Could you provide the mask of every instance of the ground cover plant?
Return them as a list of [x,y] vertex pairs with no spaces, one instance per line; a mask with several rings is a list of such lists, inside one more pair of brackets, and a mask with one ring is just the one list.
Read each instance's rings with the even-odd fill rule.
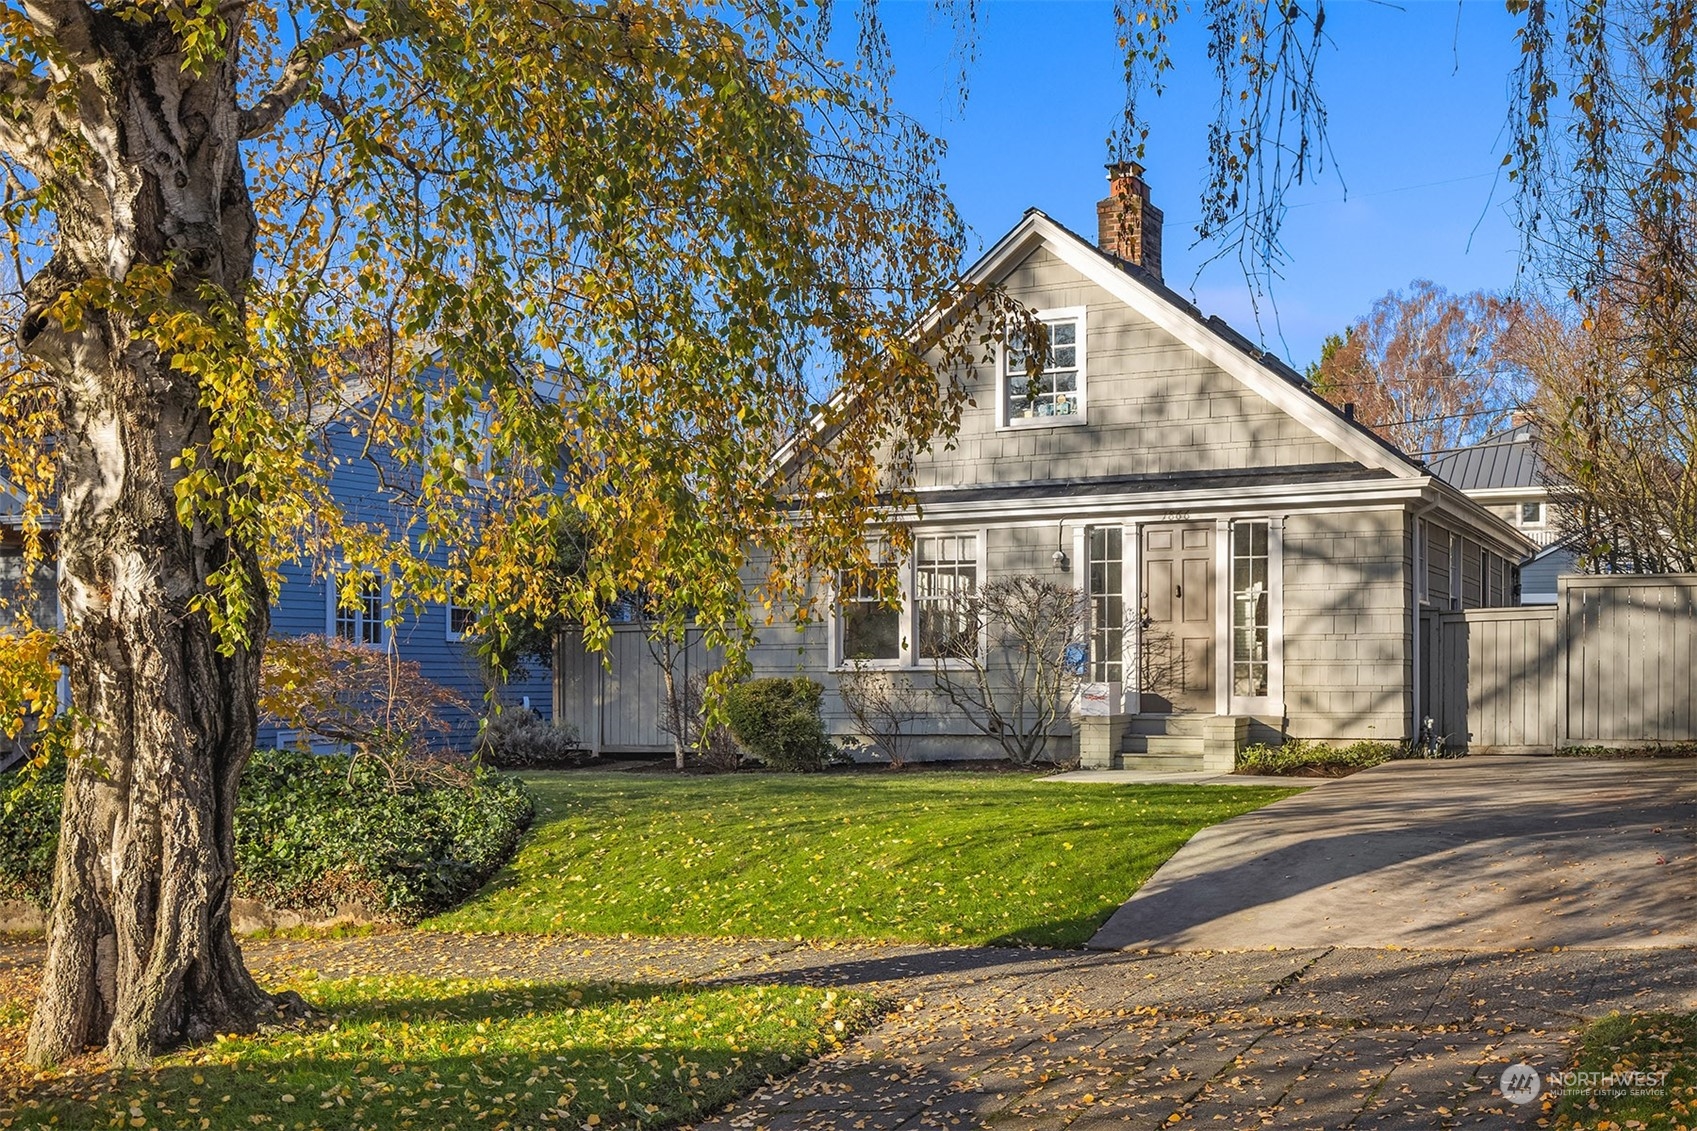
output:
[[538,822],[514,859],[484,892],[454,911],[426,922],[432,930],[881,939],[952,943],[1018,943],[1072,947],[1086,942],[1105,918],[1197,830],[1289,794],[1291,790],[1253,787],[1127,786],[1044,782],[1026,774],[974,775],[920,772],[898,775],[750,776],[677,779],[601,773],[527,775],[538,802]]
[[1362,741],[1345,746],[1336,747],[1321,743],[1291,739],[1278,746],[1259,744],[1247,746],[1237,754],[1234,772],[1241,774],[1323,777],[1341,777],[1403,756],[1403,749],[1395,743]]
[[547,1127],[656,1128],[692,1120],[836,1047],[868,1024],[875,1010],[869,997],[806,987],[746,986],[714,988],[391,977],[328,980],[304,974],[276,988],[298,991],[319,1010],[317,1016],[261,1036],[222,1038],[210,1045],[165,1056],[148,1069],[110,1073],[94,1058],[36,1079],[21,1070],[24,980],[0,981],[0,1065],[0,1127],[125,1127],[172,1129],[286,1127],[306,1129]]
[[[320,757],[300,751],[257,751],[241,780],[236,818],[236,894],[277,907],[320,913],[351,906],[368,916],[407,923],[450,906],[474,891],[506,860],[532,816],[532,799],[517,778],[448,765],[397,790],[390,768],[379,761]],[[61,767],[51,766],[39,778],[0,798],[0,898],[19,898],[43,908],[47,905],[64,775]]]
[[1658,1012],[1606,1017],[1592,1024],[1585,1032],[1573,1074],[1573,1084],[1563,1089],[1555,1108],[1557,1128],[1682,1128],[1697,1125],[1697,1013]]

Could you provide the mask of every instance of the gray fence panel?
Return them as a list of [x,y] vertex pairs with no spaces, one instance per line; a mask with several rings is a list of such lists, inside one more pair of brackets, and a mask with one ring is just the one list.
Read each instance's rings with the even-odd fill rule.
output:
[[1565,744],[1627,746],[1697,740],[1697,595],[1697,577],[1687,575],[1571,577],[1561,579],[1558,606],[1564,646],[1567,722]]
[[[616,626],[605,654],[585,651],[578,633],[562,635],[556,657],[557,717],[573,723],[584,742],[598,753],[669,751],[673,740],[659,725],[665,716],[664,676],[639,628]],[[700,633],[693,630],[675,676],[681,685],[692,674],[711,671],[723,661],[720,653],[705,648]]]

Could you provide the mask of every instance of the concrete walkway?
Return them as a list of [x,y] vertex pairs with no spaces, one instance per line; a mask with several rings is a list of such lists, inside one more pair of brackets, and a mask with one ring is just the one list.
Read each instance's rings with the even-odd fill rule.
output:
[[1497,1090],[1504,1067],[1523,1062],[1545,1073],[1567,1067],[1582,1020],[1615,1010],[1692,1009],[1694,951],[1641,949],[1600,957],[1588,951],[1504,954],[1317,949],[1135,954],[896,946],[809,946],[786,942],[457,936],[414,933],[363,939],[252,943],[247,956],[263,972],[310,968],[332,976],[404,970],[426,974],[713,984],[791,982],[868,989],[887,1004],[885,1021],[858,1040],[700,1124],[697,1131],[971,1128],[1269,1128],[1276,1129],[1533,1127],[1544,1113],[1537,1103],[1517,1107]]
[[1686,760],[1610,761],[1564,758],[1475,757],[1457,760],[1393,762],[1353,775],[1199,832],[1108,921],[1089,945],[1100,948],[1225,949],[1322,946],[1504,949],[1556,947],[1656,947],[1697,945],[1697,762]]
[[1318,786],[1337,779],[1260,775],[1244,775],[1214,771],[1175,772],[1120,770],[1074,770],[1043,777],[1039,781],[1067,783],[1134,784],[1195,784],[1225,786],[1272,786],[1286,788],[1302,788]]

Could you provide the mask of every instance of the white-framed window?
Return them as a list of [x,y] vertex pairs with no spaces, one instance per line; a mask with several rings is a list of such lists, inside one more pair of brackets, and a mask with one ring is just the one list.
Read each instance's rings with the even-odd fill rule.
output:
[[1449,557],[1450,607],[1453,612],[1463,609],[1463,577],[1464,573],[1463,558],[1463,543],[1460,534],[1451,534]]
[[901,594],[900,606],[886,604],[878,578],[840,579],[833,607],[832,664],[839,667],[858,661],[888,667],[924,666],[978,647],[977,629],[962,599],[976,588],[983,573],[983,532],[948,531],[916,535],[912,557],[898,561],[884,558],[881,547],[875,559],[879,567],[893,572]]
[[370,645],[382,645],[385,641],[386,604],[385,589],[382,579],[374,575],[367,575],[358,581],[356,594],[351,605],[344,605],[341,600],[341,579],[333,575],[327,581],[327,617],[326,634],[356,643]]
[[447,641],[461,641],[474,630],[476,622],[476,611],[468,604],[464,603],[464,597],[456,592],[449,600],[447,606],[447,616],[446,637]]
[[[900,662],[904,649],[902,626],[904,609],[887,604],[879,578],[875,576],[839,581],[836,614],[836,654],[841,662],[857,661],[879,663]],[[897,564],[886,560],[886,551],[881,543],[874,551],[874,565],[877,570],[895,569]]]
[[1231,524],[1232,616],[1232,695],[1243,698],[1266,697],[1269,693],[1270,665],[1270,578],[1269,523],[1265,521],[1236,521]]
[[1010,343],[1001,350],[998,396],[1002,407],[1002,424],[1014,427],[1083,424],[1086,401],[1086,311],[1081,307],[1039,312],[1038,316],[1049,331],[1049,355],[1044,369],[1034,376],[1027,371],[1027,352]]
[[1519,524],[1527,527],[1542,526],[1545,520],[1544,507],[1543,502],[1524,502],[1519,505]]
[[971,655],[977,651],[976,620],[962,601],[977,587],[977,536],[973,534],[924,535],[915,539],[915,569],[912,593],[915,616],[914,640],[917,658],[925,660]]
[[1089,535],[1086,583],[1090,617],[1090,651],[1091,679],[1095,682],[1120,682],[1123,678],[1124,619],[1123,550],[1123,527],[1091,527]]

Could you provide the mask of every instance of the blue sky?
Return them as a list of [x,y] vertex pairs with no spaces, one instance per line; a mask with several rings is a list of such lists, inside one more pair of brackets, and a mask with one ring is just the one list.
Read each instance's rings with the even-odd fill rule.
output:
[[[1500,0],[1415,0],[1395,6],[1361,0],[1329,3],[1320,75],[1334,157],[1320,181],[1294,189],[1282,238],[1289,260],[1273,292],[1278,316],[1263,302],[1260,328],[1241,268],[1229,257],[1197,272],[1212,249],[1193,245],[1214,95],[1195,11],[1174,40],[1175,65],[1164,97],[1144,103],[1153,125],[1144,162],[1154,201],[1165,212],[1165,273],[1168,284],[1301,368],[1317,356],[1322,339],[1365,312],[1377,296],[1424,277],[1457,291],[1515,285],[1520,243],[1512,221],[1512,187],[1499,168],[1507,143],[1507,94],[1517,55],[1514,27]],[[880,5],[893,47],[897,106],[949,141],[944,178],[971,231],[969,261],[1036,206],[1083,234],[1095,232],[1094,204],[1106,191],[1107,138],[1118,120],[1124,87],[1110,4],[1081,0],[987,0],[982,7],[966,108],[957,107],[952,29],[929,2],[898,0]]]

